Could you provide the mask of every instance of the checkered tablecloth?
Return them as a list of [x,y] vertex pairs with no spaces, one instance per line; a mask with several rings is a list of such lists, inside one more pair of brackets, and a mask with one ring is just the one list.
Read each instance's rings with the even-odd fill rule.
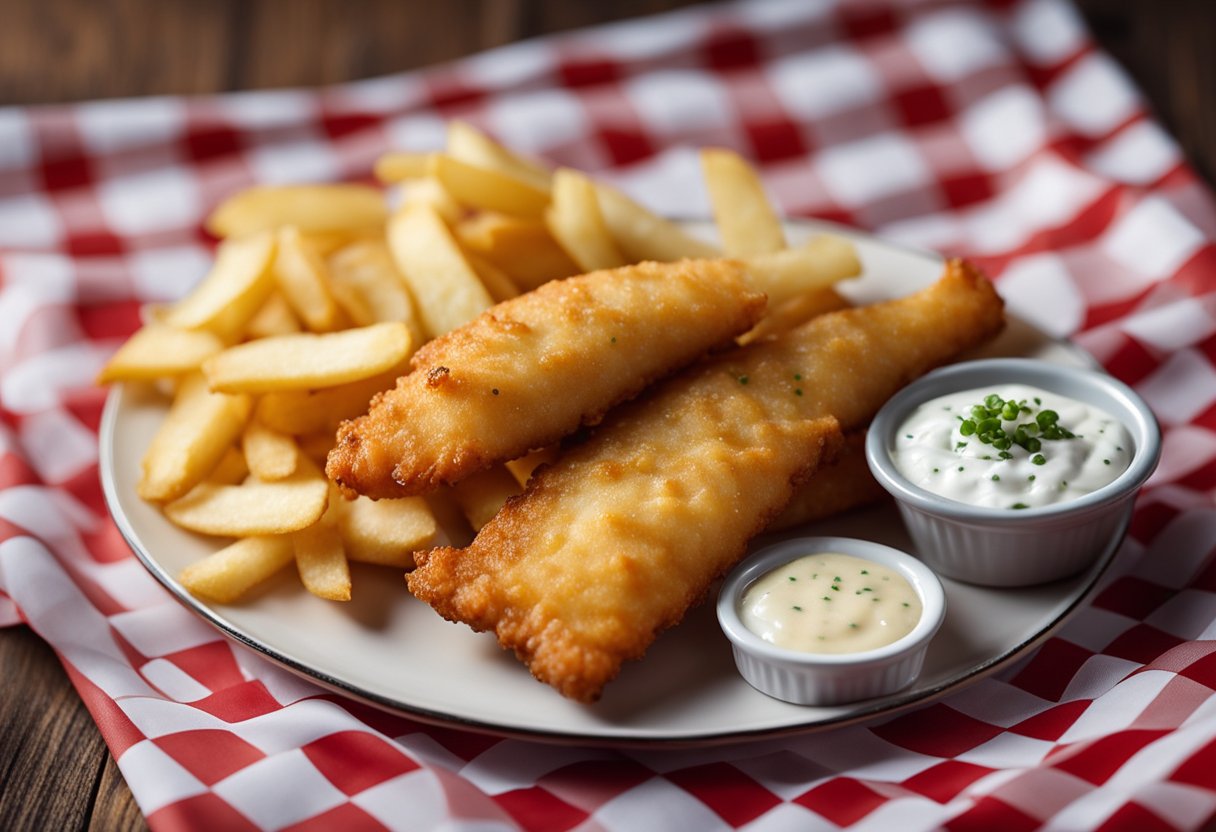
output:
[[[319,90],[109,101],[61,107],[0,109],[0,624],[27,623],[57,651],[154,829],[752,829],[1197,829],[1216,818],[1216,218],[1212,199],[1111,58],[1095,48],[1075,11],[1059,0],[825,3],[777,0],[706,7],[504,48],[431,70]],[[993,273],[1013,312],[1081,345],[1151,402],[1165,430],[1164,460],[1139,502],[1130,537],[1093,601],[1029,658],[948,698],[886,721],[766,742],[679,751],[559,747],[430,727],[328,694],[223,639],[173,601],[136,562],[109,518],[98,483],[96,430],[105,393],[91,382],[107,355],[136,327],[139,304],[176,298],[205,272],[213,248],[199,221],[222,197],[253,183],[365,179],[383,150],[438,148],[448,118],[467,119],[517,150],[604,175],[662,213],[707,216],[695,148],[731,146],[754,160],[786,214],[836,219],[902,241],[973,257]]]

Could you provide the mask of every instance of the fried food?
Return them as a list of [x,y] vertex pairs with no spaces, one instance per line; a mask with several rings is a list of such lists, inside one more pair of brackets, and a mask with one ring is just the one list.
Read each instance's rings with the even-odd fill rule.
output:
[[373,400],[369,414],[342,425],[327,464],[327,474],[345,490],[381,499],[418,494],[552,443],[585,424],[593,424],[612,406],[639,393],[645,386],[752,327],[763,313],[764,295],[750,288],[739,265],[729,261],[685,261],[673,264],[649,263],[558,281],[495,306],[465,326],[426,344],[411,360],[411,372],[399,380],[396,387]]
[[848,434],[843,445],[829,463],[821,466],[804,482],[798,486],[786,507],[765,529],[769,532],[775,532],[818,521],[877,501],[886,493],[870,473],[864,451],[865,432],[859,431]]
[[523,495],[508,502],[465,549],[441,548],[416,554],[417,569],[408,576],[410,590],[446,618],[495,633],[540,679],[574,700],[593,702],[626,660],[640,657],[659,632],[675,624],[744,553],[749,540],[784,508],[798,482],[809,475],[843,428],[858,429],[905,382],[993,336],[1003,325],[1002,303],[987,280],[965,265],[953,261],[938,284],[905,299],[823,315],[787,334],[713,357],[612,413],[587,442],[573,447],[533,477]]

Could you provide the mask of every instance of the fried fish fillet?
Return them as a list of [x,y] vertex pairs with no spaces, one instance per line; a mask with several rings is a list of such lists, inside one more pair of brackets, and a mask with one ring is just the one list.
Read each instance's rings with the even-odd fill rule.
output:
[[798,482],[810,474],[841,428],[859,429],[902,384],[993,336],[1003,325],[1003,304],[988,281],[963,263],[951,262],[938,283],[905,299],[826,314],[781,336],[708,359],[611,414],[586,442],[571,448],[532,478],[524,494],[509,501],[465,549],[441,548],[418,554],[408,588],[447,619],[495,632],[502,647],[514,650],[537,678],[577,701],[594,701],[626,660],[640,657],[659,632],[675,624],[745,552],[748,541],[784,508]]
[[647,263],[556,281],[493,307],[466,326],[431,341],[413,356],[410,373],[399,379],[396,387],[373,400],[369,414],[343,424],[327,463],[327,474],[344,490],[384,499],[419,494],[558,440],[585,424],[593,424],[611,407],[638,394],[644,387],[751,328],[764,312],[765,296],[751,287],[740,264],[725,260],[690,260],[669,264]]

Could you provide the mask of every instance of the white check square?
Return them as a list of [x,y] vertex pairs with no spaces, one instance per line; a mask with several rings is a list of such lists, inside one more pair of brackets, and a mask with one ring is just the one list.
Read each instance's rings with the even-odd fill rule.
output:
[[931,171],[912,143],[894,134],[887,134],[824,150],[818,158],[818,170],[829,191],[843,204],[849,207],[857,207],[891,195],[926,186],[932,179]]

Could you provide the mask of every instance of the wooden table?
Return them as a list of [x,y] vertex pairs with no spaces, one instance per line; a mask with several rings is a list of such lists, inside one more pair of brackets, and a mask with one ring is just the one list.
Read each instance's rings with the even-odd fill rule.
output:
[[[362,0],[211,0],[205,3],[171,0],[0,0],[0,104],[23,104],[148,94],[181,94],[280,86],[307,86],[385,74],[447,60],[518,39],[693,4],[692,0],[628,0],[599,4],[543,0]],[[24,626],[0,631],[0,830],[144,829],[144,821],[98,732],[49,647]],[[1216,181],[1216,56],[1210,46],[1216,31],[1216,5],[1204,0],[1146,3],[1135,0],[1079,0],[1079,4],[1098,41],[1124,65],[1207,182]]]

